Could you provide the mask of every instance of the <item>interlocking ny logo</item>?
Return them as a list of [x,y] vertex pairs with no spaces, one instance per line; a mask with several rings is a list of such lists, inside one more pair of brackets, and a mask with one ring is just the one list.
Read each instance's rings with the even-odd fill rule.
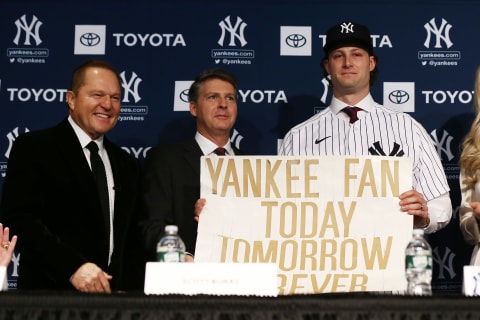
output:
[[16,253],[14,252],[12,256],[11,263],[12,261],[12,271],[10,275],[12,277],[18,277],[19,275],[18,271],[19,269],[20,257],[20,253]]
[[129,81],[126,80],[125,75],[125,71],[123,71],[120,75],[120,76],[122,80],[122,86],[124,89],[124,96],[122,100],[122,102],[126,102],[126,103],[130,102],[129,97],[130,93],[133,97],[136,103],[141,100],[141,98],[138,92],[138,88],[140,83],[142,80],[135,72],[132,72],[132,75]]
[[431,133],[437,152],[441,159],[442,159],[442,154],[444,153],[447,157],[450,162],[454,157],[454,156],[451,150],[451,145],[453,138],[447,131],[443,130],[443,134],[441,139],[438,139],[437,133],[435,128]]
[[424,26],[427,32],[427,37],[424,43],[425,48],[429,48],[432,34],[435,36],[435,43],[434,48],[442,48],[441,43],[442,39],[446,45],[449,49],[453,44],[450,39],[449,33],[452,27],[446,20],[442,18],[442,22],[439,28],[435,22],[435,18],[433,18],[428,22]]
[[[373,146],[369,148],[369,153],[372,155],[387,156],[387,154],[386,154],[381,146],[379,141],[378,141],[373,144]],[[400,157],[404,156],[404,151],[400,149],[400,145],[395,142],[392,149],[388,155],[389,156],[396,156]]]
[[230,40],[227,46],[236,46],[236,40],[237,38],[243,48],[247,43],[244,36],[244,31],[247,25],[240,17],[238,17],[234,26],[232,24],[229,15],[224,20],[219,23],[220,28],[221,26],[222,33],[220,38],[218,41],[218,45],[223,46],[227,31],[230,35]]
[[21,18],[16,20],[15,24],[17,28],[17,33],[13,41],[17,45],[19,45],[20,38],[23,30],[25,33],[25,40],[23,45],[31,45],[30,39],[33,38],[37,46],[42,43],[39,34],[39,27],[43,24],[34,14],[30,24],[28,24],[26,19],[26,15],[23,15]]
[[341,33],[353,33],[354,31],[353,29],[354,25],[350,22],[347,23],[345,22],[341,24]]
[[[4,155],[8,159],[14,142],[19,135],[19,128],[17,127],[10,132],[6,135],[7,140],[8,138],[9,144],[7,150]],[[27,128],[26,127],[24,133],[29,132],[29,129]]]
[[235,128],[231,137],[231,140],[233,144],[234,144],[236,148],[240,149],[240,143],[243,139],[243,138]]
[[321,80],[321,82],[323,86],[323,93],[320,99],[323,104],[326,104],[327,94],[328,96],[330,82],[331,76],[329,75],[325,77]]
[[453,261],[456,255],[447,246],[443,255],[444,256],[441,256],[437,246],[432,252],[433,254],[433,260],[437,263],[438,267],[438,279],[445,279],[445,272],[448,272],[450,279],[452,279],[456,276],[455,269],[453,265]]

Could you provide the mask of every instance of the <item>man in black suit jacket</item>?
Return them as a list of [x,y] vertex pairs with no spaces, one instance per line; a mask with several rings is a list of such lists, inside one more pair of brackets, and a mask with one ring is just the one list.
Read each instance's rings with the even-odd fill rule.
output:
[[[71,86],[66,97],[70,116],[54,127],[24,134],[16,139],[10,154],[0,209],[2,219],[18,237],[17,249],[20,253],[20,262],[18,284],[18,289],[76,289],[83,292],[109,293],[115,290],[127,288],[126,278],[134,275],[126,275],[125,267],[129,252],[128,246],[130,227],[135,224],[140,172],[137,160],[109,141],[104,135],[116,125],[120,111],[121,91],[120,80],[116,71],[106,62],[99,60],[90,60],[77,67],[72,76]],[[99,146],[101,158],[105,164],[109,197],[109,212],[103,212],[90,165],[90,152],[85,146],[92,141]]]
[[190,112],[196,119],[197,132],[194,138],[182,143],[156,147],[151,149],[145,158],[142,181],[144,210],[141,225],[148,260],[156,261],[156,245],[163,234],[165,225],[172,224],[177,225],[179,229],[179,234],[185,243],[187,252],[186,261],[192,261],[195,248],[197,233],[197,223],[194,219],[194,206],[200,195],[200,157],[204,155],[212,155],[217,148],[225,148],[225,155],[229,156],[242,153],[230,143],[230,134],[236,120],[237,112],[237,81],[233,75],[223,69],[209,69],[199,74],[189,89]]

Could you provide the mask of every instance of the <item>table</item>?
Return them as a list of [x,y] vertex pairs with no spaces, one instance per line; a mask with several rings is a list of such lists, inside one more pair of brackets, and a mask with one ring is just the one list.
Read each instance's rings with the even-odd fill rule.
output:
[[141,293],[130,293],[106,295],[94,294],[84,294],[76,292],[35,292],[9,291],[0,293],[0,319],[6,320],[21,319],[93,319],[97,320],[104,319],[138,320],[159,319],[199,320],[210,319],[227,320],[231,319],[240,320],[260,319],[265,320],[301,319],[310,320],[333,319],[337,320],[346,319],[400,319],[404,320],[417,319],[480,319],[480,298],[457,295],[434,295],[430,297],[416,297],[362,293],[283,296],[275,297],[206,296],[182,296],[176,295],[154,296]]

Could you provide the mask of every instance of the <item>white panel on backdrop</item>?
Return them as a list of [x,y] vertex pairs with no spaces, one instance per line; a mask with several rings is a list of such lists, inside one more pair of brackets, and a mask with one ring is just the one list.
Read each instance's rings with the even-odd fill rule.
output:
[[[72,71],[81,61],[91,58],[105,59],[117,67],[121,76],[123,91],[121,114],[116,128],[107,134],[109,138],[143,162],[147,150],[159,143],[166,143],[190,138],[195,126],[189,114],[188,91],[193,79],[199,71],[214,67],[226,68],[235,75],[239,83],[239,111],[231,141],[248,155],[275,155],[286,131],[327,107],[333,94],[321,66],[327,29],[337,23],[349,20],[367,25],[370,30],[375,54],[379,56],[379,79],[372,89],[373,99],[389,108],[410,113],[427,129],[440,155],[449,181],[452,205],[457,211],[461,199],[458,160],[462,140],[475,117],[473,111],[475,70],[479,64],[477,52],[480,45],[470,36],[480,32],[480,25],[470,23],[476,20],[480,0],[458,1],[417,1],[399,0],[371,2],[290,0],[280,1],[245,1],[226,6],[206,6],[203,1],[190,2],[188,6],[180,1],[125,0],[110,8],[107,0],[62,2],[62,11],[76,13],[69,16],[59,14],[58,1],[0,0],[0,51],[5,59],[0,59],[0,129],[0,192],[5,175],[10,151],[16,138],[23,132],[49,127],[68,113],[63,97]],[[428,236],[435,253],[433,281],[434,290],[461,292],[463,268],[470,260],[470,252],[458,227],[458,213],[447,228]],[[9,273],[9,288],[15,288],[17,274]],[[193,28],[186,22],[195,21]]]
[[173,110],[176,111],[189,111],[188,91],[193,81],[175,81],[174,100],[174,106]]
[[312,32],[310,26],[281,26],[281,35],[280,56],[312,56]]
[[106,25],[75,25],[75,38],[74,55],[86,55],[90,54],[99,55],[105,55],[106,33]]
[[391,109],[402,112],[415,112],[415,82],[384,82],[383,101],[383,105]]

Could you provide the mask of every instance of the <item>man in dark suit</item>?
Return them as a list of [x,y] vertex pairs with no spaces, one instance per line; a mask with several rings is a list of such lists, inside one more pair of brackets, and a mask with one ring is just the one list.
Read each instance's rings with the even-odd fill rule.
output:
[[[125,267],[129,252],[127,236],[135,222],[140,173],[137,160],[109,141],[104,135],[115,126],[120,112],[121,90],[120,80],[117,73],[106,61],[90,60],[76,68],[72,76],[70,88],[66,96],[70,115],[55,127],[21,135],[16,139],[10,154],[0,209],[2,219],[18,237],[17,249],[20,253],[18,289],[75,289],[84,292],[110,293],[114,290],[127,288],[125,278],[134,276],[125,274]],[[105,194],[108,194],[104,212],[91,167],[90,154],[99,153],[105,168],[103,172],[106,179]],[[91,153],[87,147],[91,141],[98,146],[99,151]]]
[[143,193],[144,216],[141,225],[148,260],[156,261],[156,245],[163,234],[165,225],[172,224],[177,225],[179,229],[179,234],[185,243],[187,252],[186,261],[192,261],[195,248],[197,232],[197,223],[194,219],[194,206],[200,195],[200,157],[204,155],[212,155],[221,152],[228,156],[242,153],[230,143],[230,134],[236,120],[237,112],[237,81],[233,75],[223,69],[209,69],[199,74],[189,89],[190,112],[196,119],[197,132],[194,138],[182,143],[155,147],[150,150],[145,158],[142,183]]

